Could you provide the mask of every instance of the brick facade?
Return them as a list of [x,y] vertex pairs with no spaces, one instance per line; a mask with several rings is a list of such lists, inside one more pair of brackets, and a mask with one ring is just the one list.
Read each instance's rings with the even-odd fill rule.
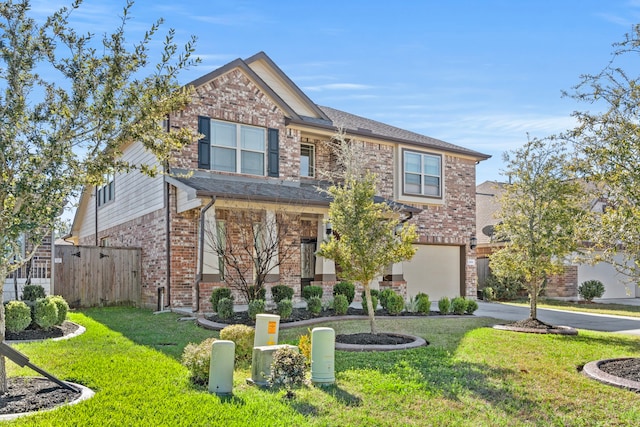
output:
[[[108,230],[100,231],[98,238],[108,236],[112,246],[136,246],[142,248],[143,281],[142,300],[145,306],[155,306],[158,288],[167,286],[167,271],[170,271],[170,303],[172,307],[199,307],[201,311],[211,311],[209,300],[212,290],[228,284],[205,276],[198,282],[198,252],[200,207],[177,213],[177,188],[171,187],[169,198],[170,226],[169,245],[167,249],[166,224],[166,209],[162,209]],[[199,116],[265,128],[277,129],[279,133],[279,177],[250,177],[276,183],[283,181],[305,181],[300,176],[300,143],[312,143],[315,147],[316,171],[332,171],[336,166],[336,159],[330,147],[330,133],[325,137],[287,125],[287,117],[277,100],[268,94],[241,68],[232,68],[197,87],[191,104],[183,111],[170,117],[170,127],[197,129]],[[410,219],[418,228],[419,243],[467,247],[461,263],[461,273],[465,282],[465,294],[470,297],[476,297],[476,268],[466,260],[476,256],[468,247],[469,238],[475,234],[475,167],[477,159],[462,156],[442,155],[444,201],[439,204],[426,199],[424,204],[415,204],[423,211]],[[294,213],[278,214],[280,222],[287,224],[288,233],[282,241],[283,246],[294,249],[290,257],[279,266],[279,276],[271,276],[266,286],[268,296],[272,285],[283,284],[294,287],[296,300],[301,298],[301,239],[318,239],[318,226],[322,220],[322,214],[315,213],[302,217]],[[375,171],[379,178],[379,195],[397,200],[397,183],[401,173],[396,170],[397,144],[372,142],[365,137],[351,139],[351,143],[361,145],[365,167]],[[194,142],[177,154],[170,167],[193,170],[198,168],[198,143]],[[408,298],[406,281],[395,280],[380,282],[380,289],[390,287]],[[310,282],[323,287],[325,300],[331,299],[334,280]],[[216,206],[216,218],[226,219],[231,217],[230,209]],[[90,236],[80,243],[92,244],[95,240]],[[195,291],[197,281],[199,288],[199,301]],[[167,265],[167,250],[170,252],[170,265]],[[315,179],[327,178],[318,172]],[[241,302],[241,297],[236,292],[236,301]]]

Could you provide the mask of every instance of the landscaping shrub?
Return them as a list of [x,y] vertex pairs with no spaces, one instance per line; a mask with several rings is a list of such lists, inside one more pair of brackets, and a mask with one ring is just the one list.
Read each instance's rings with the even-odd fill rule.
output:
[[41,298],[36,301],[34,308],[33,318],[33,322],[39,327],[45,330],[48,330],[55,325],[58,319],[58,311],[56,303],[46,298]]
[[487,278],[485,286],[493,289],[495,300],[511,300],[515,299],[519,296],[519,292],[524,289],[522,280],[510,278],[498,278],[491,273]]
[[229,319],[233,317],[234,313],[234,307],[233,300],[225,297],[219,300],[217,306],[217,313],[219,318],[224,319]]
[[431,303],[427,294],[422,293],[418,293],[416,296],[417,304],[417,312],[421,314],[429,314],[431,309]]
[[[371,291],[371,297],[373,308],[374,313],[377,308],[378,302],[378,296],[374,294],[374,290]],[[365,314],[369,313],[367,304],[366,297],[363,296],[362,301],[362,307]]]
[[255,329],[249,326],[240,324],[226,326],[220,332],[220,339],[233,341],[235,344],[235,362],[241,364],[246,364],[251,363],[255,333]]
[[58,295],[53,295],[55,296],[51,296],[45,297],[55,303],[58,311],[58,316],[55,325],[61,325],[66,320],[67,314],[69,310],[69,305],[63,297]]
[[291,315],[293,311],[293,304],[291,300],[292,299],[283,299],[277,303],[277,312],[279,316],[283,319],[287,319],[292,316]]
[[267,382],[274,387],[284,387],[287,391],[287,397],[293,397],[292,389],[303,385],[305,381],[306,367],[306,359],[304,355],[299,353],[296,348],[286,347],[282,347],[274,352],[271,367],[271,371]]
[[307,286],[302,289],[302,295],[303,297],[307,302],[310,298],[315,297],[322,298],[323,292],[322,286],[318,286],[312,285],[311,286]]
[[409,297],[405,304],[405,310],[409,313],[417,313],[418,298],[414,297]]
[[343,281],[334,285],[333,292],[333,296],[340,295],[344,295],[347,299],[349,306],[353,302],[355,295],[355,287],[353,283]]
[[486,301],[491,301],[495,300],[495,292],[493,288],[491,287],[485,287],[483,290],[483,299]]
[[230,288],[223,287],[217,288],[213,290],[210,297],[210,301],[212,305],[213,310],[217,310],[218,308],[219,301],[223,299],[223,298],[227,298],[233,301],[233,297]]
[[308,299],[307,300],[307,309],[314,315],[318,315],[322,310],[322,300],[317,296],[313,296]]
[[397,294],[391,289],[383,289],[379,294],[379,300],[380,304],[383,309],[387,310],[387,305],[388,301],[391,296]]
[[348,301],[347,296],[346,296],[342,294],[338,294],[334,296],[333,307],[336,315],[344,315],[347,313],[349,305]]
[[468,314],[473,314],[478,308],[478,303],[474,300],[467,300],[467,303],[465,313]]
[[44,288],[40,285],[27,285],[23,287],[22,300],[27,301],[35,301],[38,299],[47,297]]
[[251,319],[255,321],[257,314],[264,313],[265,313],[265,301],[261,299],[257,299],[257,300],[250,301],[248,305],[248,314]]
[[292,300],[294,295],[294,290],[292,287],[284,285],[275,285],[271,289],[273,300],[276,304],[283,300]]
[[467,300],[463,297],[456,297],[451,300],[450,309],[453,314],[460,315],[464,314],[466,310],[467,304]]
[[404,307],[404,300],[402,296],[392,291],[394,293],[387,296],[387,310],[388,314],[393,315],[397,315],[401,313]]
[[212,345],[216,340],[216,338],[208,338],[198,344],[190,343],[186,345],[183,351],[181,362],[190,372],[191,381],[197,384],[204,385],[208,383],[211,357]]
[[311,332],[308,328],[308,333],[299,337],[298,347],[300,351],[300,353],[304,355],[307,361],[307,365],[309,365],[311,361]]
[[17,333],[23,331],[30,325],[32,320],[31,315],[31,309],[22,301],[10,301],[5,306],[5,326],[6,330],[13,333]]
[[438,309],[439,307],[440,314],[448,314],[450,310],[450,307],[451,303],[448,297],[442,297],[438,302]]
[[590,280],[582,283],[578,288],[578,292],[581,297],[586,301],[591,302],[594,298],[598,298],[602,297],[605,291],[604,285],[601,281],[597,280]]

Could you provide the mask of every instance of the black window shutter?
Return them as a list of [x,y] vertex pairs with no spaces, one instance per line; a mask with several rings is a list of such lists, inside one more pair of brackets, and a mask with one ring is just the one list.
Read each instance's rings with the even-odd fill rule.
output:
[[198,133],[204,135],[203,138],[198,141],[198,168],[205,169],[210,169],[211,130],[210,125],[210,118],[201,116],[198,116]]
[[270,128],[268,130],[268,175],[271,177],[279,177],[279,130]]

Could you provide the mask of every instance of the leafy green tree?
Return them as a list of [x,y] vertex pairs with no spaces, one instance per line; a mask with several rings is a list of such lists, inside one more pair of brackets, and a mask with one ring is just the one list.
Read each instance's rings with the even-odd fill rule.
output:
[[583,196],[582,185],[573,178],[567,167],[568,154],[562,143],[557,140],[544,141],[533,139],[519,149],[504,155],[507,166],[506,173],[511,179],[511,183],[505,185],[503,195],[499,198],[501,223],[496,228],[496,237],[505,242],[505,246],[490,256],[491,271],[498,277],[509,278],[523,278],[530,300],[530,319],[537,319],[537,299],[545,279],[551,275],[562,273],[565,258],[578,248],[577,228],[579,219],[583,216]]
[[590,184],[594,200],[602,200],[606,206],[602,212],[593,212],[584,230],[584,236],[592,243],[591,248],[597,257],[617,266],[619,271],[637,282],[640,277],[640,117],[639,113],[640,99],[640,73],[635,65],[640,58],[640,24],[636,24],[631,33],[626,34],[623,41],[615,44],[611,60],[599,73],[583,75],[580,82],[569,95],[576,100],[588,103],[590,110],[574,112],[578,125],[563,137],[573,143],[580,158],[576,168]]
[[[342,276],[351,281],[360,282],[364,288],[367,307],[372,307],[371,292],[370,286],[373,279],[381,274],[386,266],[412,258],[415,253],[415,249],[412,244],[417,238],[415,226],[405,223],[398,234],[394,231],[399,224],[398,214],[387,203],[377,203],[373,200],[376,193],[376,175],[369,171],[363,172],[361,163],[353,161],[352,148],[341,133],[337,138],[340,148],[339,160],[344,167],[343,180],[335,183],[327,190],[333,199],[329,208],[329,215],[333,231],[328,240],[321,243],[318,255],[335,261],[342,268]],[[376,335],[375,317],[374,310],[368,310],[371,332]]]
[[[117,160],[123,145],[133,141],[141,141],[145,148],[154,153],[161,164],[167,161],[173,151],[192,141],[195,136],[186,130],[168,132],[161,124],[169,113],[180,110],[189,101],[190,91],[177,84],[178,72],[196,62],[191,57],[195,40],[191,39],[180,52],[175,42],[172,29],[165,38],[161,58],[155,67],[150,61],[150,45],[162,21],[155,22],[138,44],[132,44],[125,38],[125,27],[133,3],[129,1],[124,8],[120,26],[112,33],[97,39],[94,34],[79,34],[68,24],[71,13],[82,5],[79,0],[67,8],[62,8],[43,21],[31,17],[29,0],[0,2],[0,164],[0,284],[13,271],[29,260],[44,236],[50,234],[66,203],[86,185],[99,185],[107,172],[137,168],[148,175],[158,172],[149,165],[133,165]],[[4,358],[0,358],[0,393],[6,391],[6,374],[4,370]],[[19,243],[20,236],[26,236],[32,249],[23,256]],[[4,336],[4,315],[0,303],[0,339]]]

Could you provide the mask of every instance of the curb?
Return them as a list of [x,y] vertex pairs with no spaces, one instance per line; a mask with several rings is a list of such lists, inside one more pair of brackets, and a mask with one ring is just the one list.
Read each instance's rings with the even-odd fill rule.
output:
[[494,329],[515,332],[525,333],[544,334],[568,335],[573,336],[578,335],[578,330],[574,328],[566,326],[556,326],[553,328],[546,329],[530,328],[515,327],[506,325],[494,325],[493,328]]

